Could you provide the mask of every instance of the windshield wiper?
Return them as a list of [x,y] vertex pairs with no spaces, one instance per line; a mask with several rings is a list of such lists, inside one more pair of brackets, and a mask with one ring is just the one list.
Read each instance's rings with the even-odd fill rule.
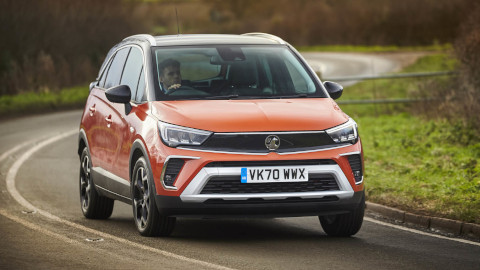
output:
[[260,96],[240,96],[237,94],[231,94],[233,95],[229,95],[209,96],[202,98],[204,99],[230,99],[228,100],[235,99],[274,99],[281,98],[279,99],[294,98],[306,98],[309,96],[306,94],[301,94],[282,96],[277,96],[273,95],[265,96],[264,95]]
[[298,94],[294,95],[280,96],[278,97],[280,98],[306,98],[309,96],[306,94]]
[[237,94],[231,94],[233,95],[229,95],[209,96],[203,98],[205,99],[235,99],[239,97],[239,95]]

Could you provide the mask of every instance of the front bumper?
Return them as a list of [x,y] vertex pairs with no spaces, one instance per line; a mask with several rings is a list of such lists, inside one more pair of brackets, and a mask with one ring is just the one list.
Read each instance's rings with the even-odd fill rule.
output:
[[281,200],[266,200],[260,199],[238,200],[209,200],[202,202],[184,202],[179,197],[156,195],[156,202],[158,210],[162,215],[182,217],[201,217],[205,218],[212,217],[287,217],[310,216],[316,216],[340,214],[348,213],[357,208],[361,202],[365,191],[353,192],[351,197],[341,199],[335,196],[327,196],[317,199],[300,199],[297,197]]
[[[362,152],[360,142],[351,146],[314,152],[291,154],[284,156],[273,152],[266,155],[235,154],[189,151],[182,149],[176,149],[168,152],[164,159],[151,162],[159,165],[154,172],[156,189],[156,201],[157,207],[162,215],[173,216],[206,217],[237,217],[241,216],[250,217],[278,217],[301,216],[316,216],[347,213],[357,208],[364,194],[363,179],[356,180],[348,157],[354,155],[361,156]],[[242,167],[282,166],[293,163],[297,166],[308,167],[309,174],[323,179],[329,178],[327,186],[334,182],[334,188],[324,188],[312,189],[308,186],[305,190],[298,186],[269,190],[264,193],[264,183],[247,184],[240,181]],[[185,159],[185,163],[173,185],[167,188],[162,181],[163,177],[161,172],[165,161],[173,157]],[[223,181],[232,181],[234,192],[227,189],[213,192],[207,186],[210,180],[219,178]],[[246,188],[239,185],[261,185],[261,190]],[[362,168],[364,162],[360,160]]]

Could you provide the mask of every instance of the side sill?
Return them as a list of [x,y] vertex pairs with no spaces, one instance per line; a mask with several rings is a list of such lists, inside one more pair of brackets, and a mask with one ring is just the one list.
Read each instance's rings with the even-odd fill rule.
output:
[[131,199],[130,182],[111,173],[100,167],[93,167],[91,171],[92,175],[92,179],[97,191],[103,196],[131,204]]
[[118,200],[131,205],[132,204],[131,199],[121,195],[113,192],[102,187],[95,185],[96,189],[102,196],[110,198],[116,200]]

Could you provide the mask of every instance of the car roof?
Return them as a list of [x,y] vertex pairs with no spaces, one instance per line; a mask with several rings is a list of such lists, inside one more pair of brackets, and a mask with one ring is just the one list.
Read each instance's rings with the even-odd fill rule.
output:
[[124,39],[124,41],[131,39],[137,39],[149,41],[150,46],[174,46],[197,45],[242,44],[262,44],[266,45],[277,44],[285,44],[287,43],[280,38],[273,35],[262,33],[249,33],[240,35],[224,34],[196,34],[155,36],[144,34],[131,36]]

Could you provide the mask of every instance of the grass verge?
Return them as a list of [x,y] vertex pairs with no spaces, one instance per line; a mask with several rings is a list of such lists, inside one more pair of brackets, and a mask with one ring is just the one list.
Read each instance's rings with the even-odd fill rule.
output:
[[79,86],[63,89],[57,92],[46,91],[41,93],[35,93],[31,92],[10,96],[0,96],[0,112],[1,118],[5,118],[11,116],[46,112],[69,109],[80,108],[84,106],[89,92],[88,90],[88,86]]
[[[411,212],[460,220],[467,222],[480,223],[480,141],[480,136],[461,123],[454,123],[441,119],[430,119],[410,113],[413,106],[422,106],[418,103],[413,104],[390,104],[342,105],[342,109],[357,121],[362,139],[365,158],[365,181],[368,200],[398,208]],[[419,91],[427,91],[428,80],[446,81],[449,77],[436,77],[427,79],[403,79],[368,81],[359,83],[345,90],[345,95],[339,100],[382,98],[399,98],[415,96]],[[428,71],[450,69],[456,64],[444,54],[425,56],[402,72]]]

